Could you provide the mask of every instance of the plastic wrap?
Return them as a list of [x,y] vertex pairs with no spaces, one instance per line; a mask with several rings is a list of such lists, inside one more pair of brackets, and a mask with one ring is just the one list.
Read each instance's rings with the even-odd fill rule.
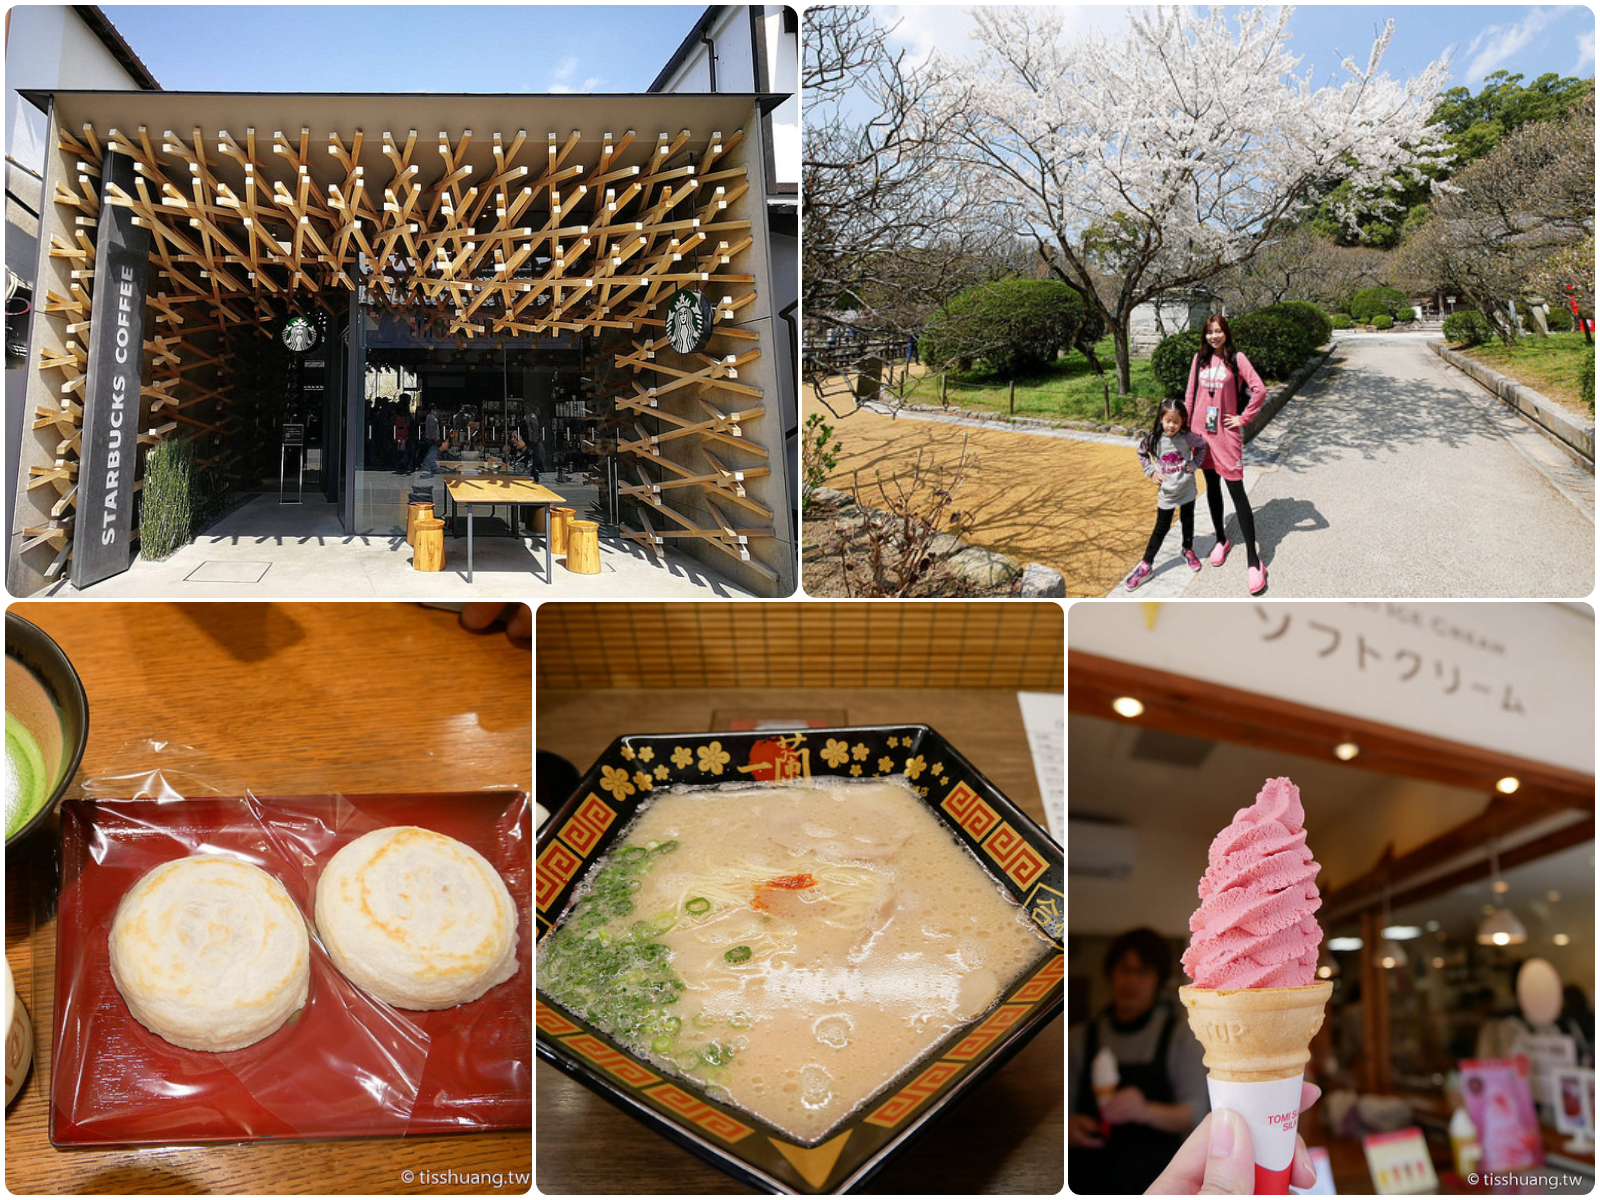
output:
[[[145,743],[145,769],[84,780],[84,797],[62,805],[62,871],[58,924],[51,1138],[56,1145],[387,1135],[527,1127],[531,1122],[531,813],[527,795],[515,790],[454,793],[264,797],[208,774],[206,759],[185,748]],[[312,957],[308,1000],[298,1014],[261,1041],[236,1051],[209,1053],[174,1046],[135,1021],[110,976],[108,933],[121,897],[144,873],[163,863],[195,854],[221,854],[255,865],[281,881],[307,920]],[[314,894],[321,869],[339,848],[368,831],[392,825],[419,825],[459,840],[483,854],[504,878],[519,912],[518,974],[471,1003],[432,1013],[397,1010],[361,992],[333,967],[314,926]]]

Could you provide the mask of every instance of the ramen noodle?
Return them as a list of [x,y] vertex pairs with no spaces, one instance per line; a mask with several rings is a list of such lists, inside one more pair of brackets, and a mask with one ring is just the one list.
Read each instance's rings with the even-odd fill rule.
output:
[[1050,947],[1021,910],[916,796],[905,779],[674,790],[655,797],[585,882],[576,905],[539,952],[539,982],[546,994],[661,1068],[691,1077],[710,1092],[803,1140],[817,1139],[956,1028],[983,1014]]

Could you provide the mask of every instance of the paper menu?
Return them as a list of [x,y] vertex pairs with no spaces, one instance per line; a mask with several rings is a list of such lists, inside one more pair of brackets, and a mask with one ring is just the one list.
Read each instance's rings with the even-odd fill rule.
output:
[[1018,698],[1049,830],[1055,841],[1064,844],[1065,758],[1065,699],[1060,693],[1020,692]]
[[1417,1194],[1438,1192],[1439,1184],[1421,1128],[1414,1126],[1406,1129],[1363,1137],[1362,1143],[1375,1190],[1379,1194]]

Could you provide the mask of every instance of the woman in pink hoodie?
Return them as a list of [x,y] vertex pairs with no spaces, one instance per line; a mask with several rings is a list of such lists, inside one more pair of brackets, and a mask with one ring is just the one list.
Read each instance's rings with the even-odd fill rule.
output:
[[[1206,494],[1217,540],[1208,560],[1214,568],[1223,565],[1232,545],[1225,537],[1221,481],[1226,481],[1246,547],[1249,592],[1256,595],[1266,587],[1266,571],[1258,556],[1253,513],[1242,480],[1243,430],[1265,402],[1266,387],[1246,356],[1236,350],[1226,318],[1214,313],[1203,324],[1203,345],[1193,360],[1186,394],[1191,431],[1205,439],[1208,453],[1203,470],[1207,485]],[[1240,394],[1248,395],[1241,410]]]

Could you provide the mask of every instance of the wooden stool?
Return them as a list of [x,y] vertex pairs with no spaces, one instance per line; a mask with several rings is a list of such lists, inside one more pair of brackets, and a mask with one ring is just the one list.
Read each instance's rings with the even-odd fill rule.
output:
[[414,569],[423,572],[437,572],[443,569],[445,562],[443,535],[444,520],[430,516],[418,518],[415,523],[415,534],[413,564]]
[[406,538],[407,544],[415,546],[415,534],[417,522],[421,519],[433,518],[433,503],[429,502],[413,502],[409,504],[408,509],[407,529]]
[[569,523],[575,515],[575,509],[570,507],[555,507],[550,509],[549,536],[551,540],[551,549],[553,554],[566,554],[568,549],[568,531]]
[[569,520],[567,524],[566,568],[572,573],[589,574],[601,573],[598,539],[598,522],[582,520]]

